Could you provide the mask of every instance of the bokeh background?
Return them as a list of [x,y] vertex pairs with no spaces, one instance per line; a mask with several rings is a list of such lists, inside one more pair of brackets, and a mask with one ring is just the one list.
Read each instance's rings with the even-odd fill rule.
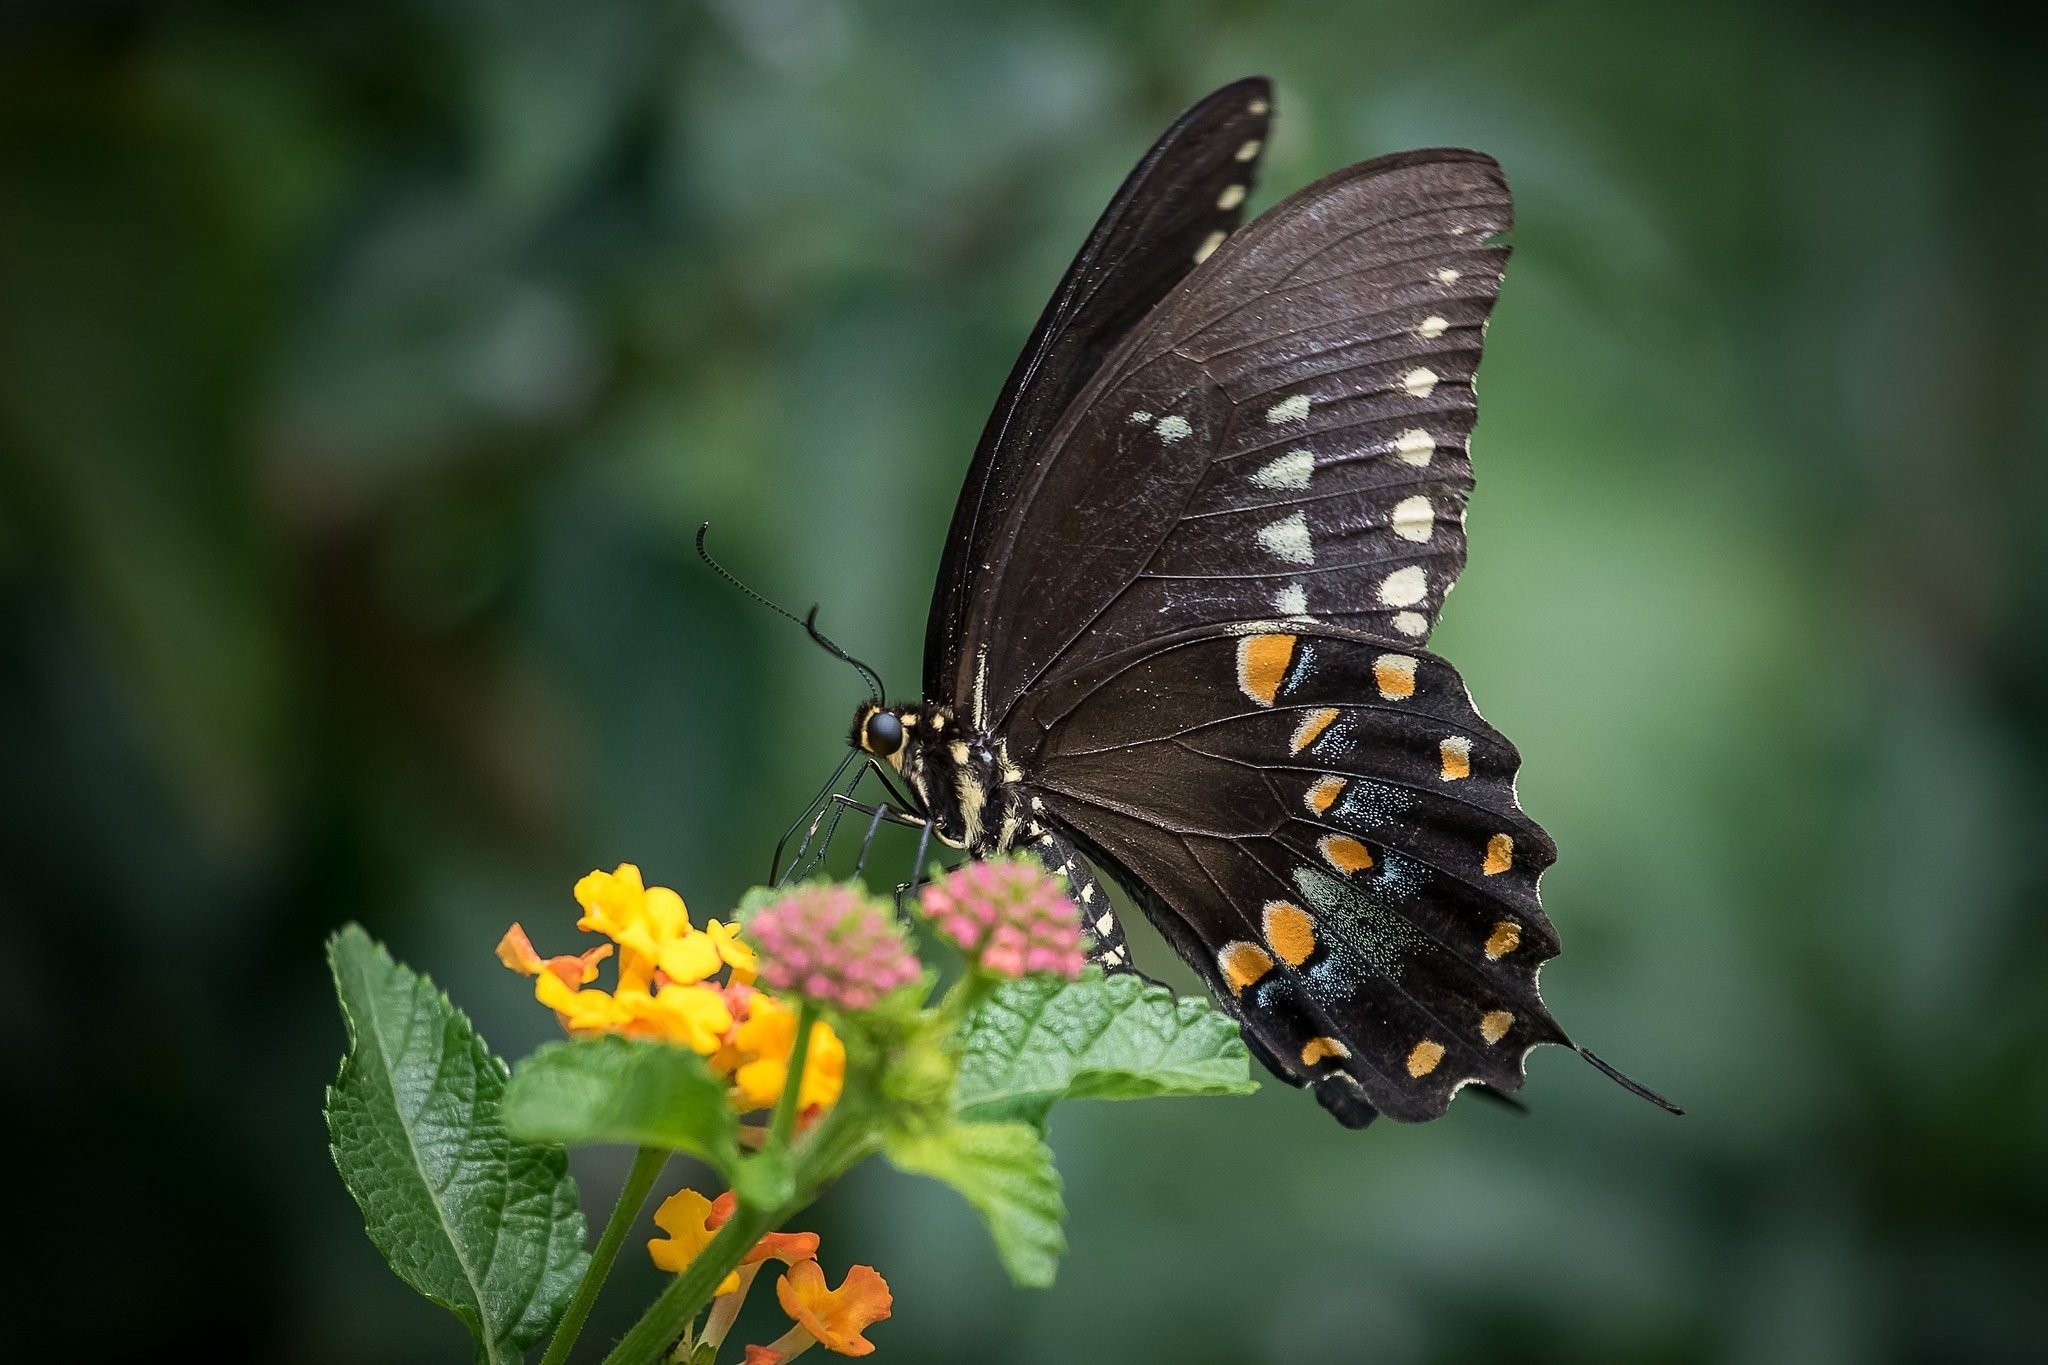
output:
[[[386,1275],[328,1161],[318,1105],[343,1041],[320,962],[323,935],[355,917],[456,994],[501,1052],[523,1056],[554,1028],[489,952],[507,920],[567,932],[575,876],[629,858],[715,913],[761,876],[773,837],[839,752],[857,681],[694,563],[693,528],[763,589],[802,606],[907,690],[947,515],[987,405],[1063,265],[1126,168],[1179,107],[1230,77],[1269,72],[1281,115],[1260,205],[1346,161],[1454,142],[1498,154],[1519,193],[1518,244],[1484,370],[1472,563],[1438,639],[1527,758],[1521,792],[1564,850],[1546,897],[1568,947],[1544,986],[1573,1032],[1692,1109],[1670,1120],[1554,1049],[1533,1058],[1527,1118],[1470,1101],[1430,1128],[1342,1132],[1301,1095],[1063,1110],[1055,1123],[1074,1246],[1053,1292],[1011,1291],[971,1217],[943,1190],[864,1170],[815,1215],[831,1261],[880,1265],[898,1295],[881,1357],[895,1362],[1637,1360],[1795,1362],[2039,1359],[2048,1325],[2048,919],[2044,919],[2042,168],[2047,85],[1999,6],[1799,3],[1000,3],[996,0],[386,0],[308,4],[10,4],[0,37],[0,895],[7,913],[5,1114],[23,1150],[7,1178],[9,1336],[45,1355],[406,1362],[461,1358],[462,1331]],[[656,1283],[634,1258],[596,1324],[615,1331]],[[622,1154],[578,1155],[588,1205],[607,1206]]]

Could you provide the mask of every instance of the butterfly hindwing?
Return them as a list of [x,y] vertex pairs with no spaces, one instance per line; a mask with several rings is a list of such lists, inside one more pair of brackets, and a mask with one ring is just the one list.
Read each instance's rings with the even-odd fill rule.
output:
[[1463,507],[1472,482],[1465,447],[1475,419],[1472,381],[1507,250],[1489,239],[1511,225],[1511,199],[1494,161],[1471,151],[1407,153],[1350,168],[1305,189],[1230,238],[1118,347],[1045,441],[982,553],[995,575],[973,599],[964,636],[960,698],[992,728],[1029,688],[1134,642],[1221,620],[1279,616],[1358,626],[1419,646],[1464,562]]
[[1154,917],[1240,1020],[1252,1044],[1290,1080],[1311,1085],[1338,1117],[1361,1122],[1375,1110],[1406,1122],[1438,1117],[1459,1085],[1476,1079],[1502,1091],[1518,1088],[1528,1048],[1563,1038],[1537,994],[1536,970],[1558,947],[1536,891],[1555,846],[1515,802],[1515,749],[1476,714],[1455,669],[1412,645],[1346,629],[1266,622],[1188,632],[1117,655],[1035,694],[1020,712],[1017,733],[1037,736],[1025,765],[1048,814],[1109,866],[1156,897]]
[[955,512],[926,630],[925,695],[950,695],[967,685],[960,650],[968,603],[982,580],[988,543],[1050,430],[1118,342],[1241,223],[1271,126],[1271,86],[1264,77],[1251,77],[1221,88],[1182,114],[1131,172],[1072,263],[1016,363],[984,430]]

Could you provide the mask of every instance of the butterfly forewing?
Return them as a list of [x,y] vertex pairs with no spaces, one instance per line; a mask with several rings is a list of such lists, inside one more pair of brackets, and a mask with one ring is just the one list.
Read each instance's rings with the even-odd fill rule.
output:
[[972,674],[960,662],[967,607],[986,571],[988,543],[1050,430],[1116,344],[1242,222],[1270,127],[1272,90],[1264,77],[1252,77],[1220,89],[1184,113],[1132,171],[1096,225],[1053,296],[1002,391],[977,448],[949,534],[927,627],[925,681],[927,696],[961,695]]
[[1555,848],[1514,799],[1515,749],[1477,715],[1456,672],[1444,661],[1406,644],[1340,629],[1276,623],[1187,633],[1103,661],[1034,694],[1019,712],[1016,735],[1037,737],[1025,766],[1048,812],[1111,863],[1145,883],[1175,922],[1172,938],[1290,1079],[1311,1084],[1338,1116],[1358,1119],[1358,1101],[1404,1121],[1436,1117],[1459,1085],[1477,1079],[1504,1091],[1518,1087],[1527,1048],[1562,1037],[1537,996],[1536,968],[1557,949],[1536,885]]
[[1390,638],[1421,644],[1464,560],[1463,506],[1472,482],[1465,449],[1476,416],[1471,384],[1507,250],[1487,239],[1511,225],[1509,194],[1494,162],[1474,152],[1414,152],[1351,168],[1302,191],[1224,243],[1113,353],[1048,438],[983,552],[996,571],[967,616],[960,694],[994,726],[1028,688],[1137,641],[1220,620],[1278,616],[1367,627]]

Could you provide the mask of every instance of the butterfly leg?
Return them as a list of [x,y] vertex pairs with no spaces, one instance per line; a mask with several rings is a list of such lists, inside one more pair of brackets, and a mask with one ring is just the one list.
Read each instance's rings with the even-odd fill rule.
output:
[[1048,829],[1028,845],[1032,853],[1055,875],[1065,878],[1069,894],[1081,910],[1083,928],[1090,941],[1089,960],[1112,973],[1133,971],[1124,933],[1111,908],[1107,894],[1073,843]]

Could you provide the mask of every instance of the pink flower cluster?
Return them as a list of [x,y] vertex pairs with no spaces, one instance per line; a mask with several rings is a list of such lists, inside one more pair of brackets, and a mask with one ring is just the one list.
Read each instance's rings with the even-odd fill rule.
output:
[[969,862],[922,889],[922,909],[941,933],[985,970],[1007,978],[1045,972],[1074,980],[1086,964],[1077,906],[1063,891],[1061,883],[1035,860],[1021,858]]
[[808,885],[761,909],[746,925],[761,958],[759,980],[771,990],[795,994],[848,1010],[868,1009],[889,993],[918,979],[922,969],[893,916],[884,907],[850,887]]

